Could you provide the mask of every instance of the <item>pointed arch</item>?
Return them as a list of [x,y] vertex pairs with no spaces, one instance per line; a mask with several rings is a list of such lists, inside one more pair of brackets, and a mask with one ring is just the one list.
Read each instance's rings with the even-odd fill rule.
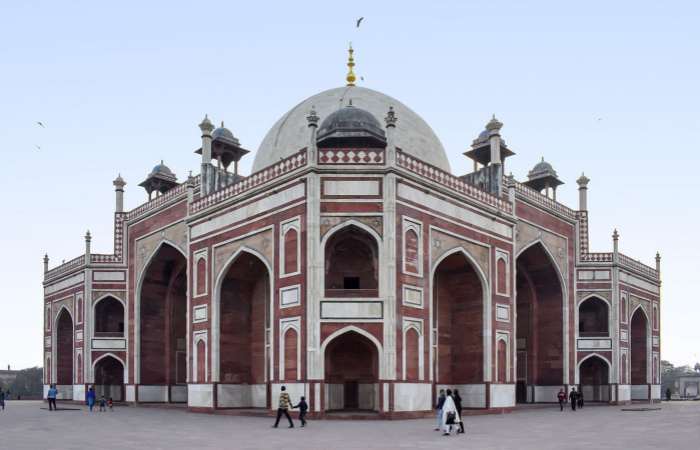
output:
[[[430,290],[430,302],[431,308],[430,329],[434,329],[437,311],[433,311],[436,299],[435,297],[436,277],[437,270],[446,259],[454,255],[458,254],[464,257],[468,265],[474,272],[479,282],[482,296],[481,306],[482,310],[481,318],[482,350],[482,360],[483,365],[482,370],[482,375],[483,381],[492,381],[492,329],[491,318],[492,292],[488,276],[482,269],[474,257],[463,246],[457,246],[443,252],[432,264],[430,271],[430,282],[432,287]],[[430,364],[433,377],[438,378],[436,363],[438,355],[434,353],[433,346],[437,344],[433,341],[433,337],[431,332],[430,353]]]
[[[532,392],[532,386],[557,386],[570,383],[570,358],[568,282],[558,261],[547,245],[540,237],[521,247],[516,254],[515,264],[516,270],[515,304],[517,321],[516,326],[517,334],[514,338],[514,342],[525,342],[525,347],[517,351],[517,365],[516,396],[518,402],[535,401],[550,401],[541,396],[528,396],[527,392]],[[578,307],[573,314],[577,325]],[[553,355],[560,355],[556,359]],[[539,392],[535,387],[534,392]]]
[[[221,301],[222,287],[228,273],[237,260],[242,256],[246,254],[255,258],[263,264],[267,271],[267,287],[266,316],[264,320],[265,333],[271,326],[273,317],[272,316],[274,309],[274,275],[273,266],[262,253],[246,245],[243,245],[230,256],[226,260],[216,274],[213,295],[211,299],[211,328],[212,332],[210,348],[211,346],[211,371],[209,379],[214,382],[221,382],[220,376],[221,360]],[[265,359],[264,364],[264,377],[266,382],[271,379],[272,375],[268,370],[268,366],[272,366],[274,359],[274,346],[270,346],[269,353]]]
[[126,365],[123,359],[111,352],[108,352],[95,359],[92,364],[91,368],[93,385],[98,396],[104,395],[107,398],[112,398],[116,401],[120,401],[124,399],[124,383],[128,376]]
[[322,356],[321,361],[320,373],[325,374],[325,357],[326,349],[331,342],[337,338],[349,332],[354,332],[366,338],[375,345],[378,356],[379,366],[379,379],[385,379],[385,371],[383,366],[381,363],[383,360],[383,347],[379,340],[371,333],[359,327],[353,325],[349,325],[335,331],[328,336],[321,345],[320,352]]
[[[326,232],[321,241],[321,248],[323,253],[322,264],[324,295],[328,297],[377,297],[381,295],[379,291],[382,284],[382,275],[379,266],[382,256],[382,239],[374,229],[355,219],[350,219],[337,224]],[[342,245],[350,241],[354,245]]]
[[580,337],[608,337],[612,326],[612,307],[610,302],[603,297],[595,294],[589,294],[579,301],[577,305],[577,335]]
[[592,358],[598,358],[607,365],[608,371],[608,383],[613,383],[612,362],[611,364],[610,360],[600,353],[596,352],[589,354],[584,357],[580,359],[577,365],[577,377],[576,384],[581,383],[580,376],[580,370],[583,363],[588,360]]
[[74,346],[75,324],[74,316],[66,305],[62,305],[58,310],[54,320],[54,344],[55,357],[54,359],[56,368],[55,375],[56,384],[63,385],[73,385],[75,378],[75,353]]
[[[169,248],[173,250],[177,256],[184,263],[177,273],[178,276],[184,275],[184,282],[185,286],[184,293],[185,303],[187,298],[187,265],[188,257],[178,245],[168,239],[163,238],[149,254],[137,275],[134,306],[134,376],[136,384],[141,384],[143,375],[142,370],[143,365],[142,314],[143,304],[142,300],[143,294],[144,284],[153,264],[164,249]],[[182,370],[179,366],[188,365],[187,358],[182,358],[182,352],[168,350],[174,355],[175,363],[171,365],[175,368],[175,376],[165,373],[165,379],[168,384],[171,380],[175,385],[179,374],[177,373],[187,373],[187,369]],[[149,382],[146,384],[162,384],[159,382]],[[175,278],[169,281],[169,283],[174,282]],[[187,307],[185,304],[185,317]],[[175,338],[174,343],[178,342]],[[187,325],[185,321],[185,329]],[[172,329],[167,331],[172,332]]]

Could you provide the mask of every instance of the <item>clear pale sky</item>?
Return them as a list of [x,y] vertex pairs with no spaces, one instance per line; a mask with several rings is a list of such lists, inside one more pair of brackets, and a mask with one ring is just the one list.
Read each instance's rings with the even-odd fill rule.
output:
[[[697,189],[700,134],[700,5],[693,1],[650,1],[524,2],[518,1],[386,2],[184,2],[0,1],[0,134],[2,211],[0,273],[0,366],[23,367],[42,364],[42,256],[48,251],[52,266],[83,253],[85,230],[93,234],[93,252],[112,252],[114,194],[111,182],[120,171],[126,182],[126,206],[131,209],[146,200],[138,185],[161,158],[182,179],[198,168],[199,123],[206,112],[217,121],[223,120],[243,144],[254,151],[271,125],[297,102],[317,92],[343,84],[347,42],[353,41],[360,84],[395,96],[423,116],[443,141],[455,174],[467,173],[471,165],[462,154],[493,113],[504,123],[503,135],[516,154],[507,164],[519,180],[544,155],[565,182],[558,199],[576,208],[576,179],[583,170],[589,178],[591,249],[611,252],[613,227],[620,231],[620,250],[653,266],[655,251],[662,253],[662,358],[681,365],[700,361],[700,298],[698,294],[700,242],[696,228],[700,217]],[[252,162],[250,155],[241,165],[246,174]],[[360,16],[366,17],[358,30],[353,23]]]

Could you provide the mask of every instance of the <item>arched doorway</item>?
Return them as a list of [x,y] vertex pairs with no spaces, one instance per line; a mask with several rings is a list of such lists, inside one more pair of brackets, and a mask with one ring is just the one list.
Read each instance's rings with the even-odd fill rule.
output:
[[[635,310],[630,322],[630,383],[633,387],[632,388],[633,399],[640,398],[648,398],[645,393],[648,380],[647,375],[647,343],[648,322],[647,317],[641,307]],[[643,386],[643,387],[636,388],[633,386]]]
[[56,384],[60,386],[71,386],[68,388],[58,389],[64,394],[64,398],[72,398],[72,394],[74,359],[73,361],[74,347],[73,334],[74,330],[72,317],[66,308],[62,308],[56,320]]
[[579,304],[579,337],[609,337],[609,311],[608,304],[603,300],[597,297],[590,297]]
[[377,242],[371,234],[355,225],[350,225],[335,232],[328,240],[325,246],[325,297],[378,297],[378,247]]
[[[436,267],[433,278],[433,328],[436,332],[436,337],[433,367],[438,388],[462,388],[462,393],[467,392],[465,384],[484,384],[484,334],[483,313],[484,291],[481,279],[471,262],[462,251],[457,251],[444,258]],[[463,406],[486,407],[482,399],[475,403],[464,394],[463,399]]]
[[124,400],[124,366],[119,360],[111,355],[107,355],[98,360],[94,366],[94,387],[96,392],[97,398],[104,395],[106,399],[112,398],[115,402]]
[[609,370],[609,364],[603,358],[594,355],[581,362],[579,366],[579,378],[580,388],[583,392],[585,401],[604,402],[610,401]]
[[141,286],[139,302],[139,401],[164,402],[187,402],[186,374],[187,368],[186,343],[187,291],[186,260],[182,253],[171,245],[163,244],[152,258],[145,272]]
[[267,333],[270,328],[270,300],[269,271],[264,262],[257,256],[247,251],[242,251],[227,268],[219,289],[219,386],[218,407],[267,407],[267,390],[266,383],[270,375]]
[[94,331],[95,337],[124,337],[124,307],[122,303],[111,295],[103,298],[96,303],[94,307]]
[[348,410],[379,411],[379,360],[377,347],[369,338],[355,331],[350,330],[332,339],[325,348],[324,357],[325,383],[325,411]]
[[541,243],[536,243],[525,250],[517,257],[516,296],[517,320],[517,373],[516,402],[551,402],[564,382],[563,308],[563,291],[559,273],[549,255]]

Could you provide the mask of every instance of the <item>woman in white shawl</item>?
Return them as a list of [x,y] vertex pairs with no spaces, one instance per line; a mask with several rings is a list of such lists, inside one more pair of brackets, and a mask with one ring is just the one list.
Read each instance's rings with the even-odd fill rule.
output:
[[442,410],[443,436],[450,436],[453,426],[457,431],[460,418],[454,400],[452,396],[452,392],[449,388],[446,392],[446,398]]

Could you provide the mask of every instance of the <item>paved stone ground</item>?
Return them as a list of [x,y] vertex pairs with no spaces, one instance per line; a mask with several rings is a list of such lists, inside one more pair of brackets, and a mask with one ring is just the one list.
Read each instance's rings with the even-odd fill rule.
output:
[[444,437],[433,431],[433,421],[425,419],[398,421],[311,421],[307,428],[272,429],[270,419],[188,413],[183,410],[135,407],[121,407],[112,412],[90,414],[84,409],[49,412],[41,402],[12,401],[0,415],[0,448],[5,449],[184,449],[324,449],[437,449],[448,448],[471,449],[585,449],[589,450],[630,448],[639,449],[670,449],[697,448],[700,440],[700,402],[684,402],[664,403],[659,411],[623,412],[620,407],[588,406],[581,411],[560,413],[557,406],[522,410],[508,414],[467,417],[468,435]]

